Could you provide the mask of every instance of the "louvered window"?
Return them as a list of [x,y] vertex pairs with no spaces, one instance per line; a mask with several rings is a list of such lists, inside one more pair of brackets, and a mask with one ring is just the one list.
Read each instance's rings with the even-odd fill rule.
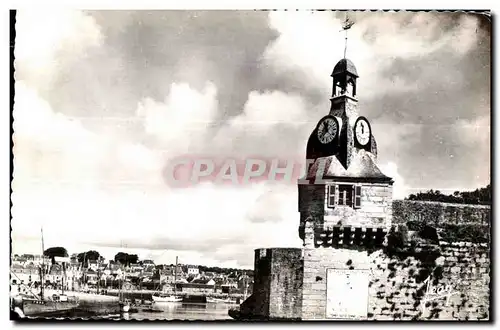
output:
[[337,205],[347,206],[357,208],[361,208],[361,186],[359,185],[342,184],[334,185],[333,184],[328,186],[327,206],[331,209]]

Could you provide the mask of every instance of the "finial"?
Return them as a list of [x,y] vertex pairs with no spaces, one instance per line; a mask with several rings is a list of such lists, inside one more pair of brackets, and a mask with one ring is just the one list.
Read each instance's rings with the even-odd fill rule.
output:
[[350,21],[348,15],[346,11],[345,21],[344,21],[342,26],[342,30],[345,31],[345,42],[344,55],[344,59],[346,58],[347,42],[348,38],[347,31],[348,30],[354,25],[354,22]]

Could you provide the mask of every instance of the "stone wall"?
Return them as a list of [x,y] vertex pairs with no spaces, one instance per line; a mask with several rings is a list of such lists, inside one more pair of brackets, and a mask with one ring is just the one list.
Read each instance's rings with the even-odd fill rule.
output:
[[[481,320],[488,319],[490,304],[490,240],[489,231],[490,207],[483,206],[410,201],[394,201],[392,230],[387,236],[386,247],[370,255],[373,272],[373,279],[370,284],[370,302],[369,315],[370,319],[393,319]],[[425,300],[432,297],[437,298],[431,301]],[[441,296],[433,294],[441,291]]]
[[268,249],[255,249],[254,277],[254,285],[253,294],[241,304],[240,311],[244,318],[253,319],[299,319],[301,314],[301,307],[302,303],[301,296],[303,271],[302,260],[302,249],[296,248],[270,248]]
[[392,186],[388,184],[375,184],[365,183],[361,185],[361,206],[357,209],[347,206],[342,206],[338,205],[333,208],[328,208],[328,187],[325,185],[324,212],[324,224],[325,228],[336,226],[343,226],[371,228],[387,227],[391,225],[392,211]]
[[[328,268],[358,270],[370,269],[371,277],[368,290],[368,299],[367,320],[424,320],[428,319],[451,320],[483,320],[489,318],[490,282],[490,244],[489,229],[490,209],[486,206],[462,205],[443,205],[439,203],[404,201],[394,201],[393,224],[383,245],[374,249],[352,246],[344,248],[310,248],[304,250],[304,266],[302,320],[326,318],[327,290],[326,274]],[[437,297],[433,292],[447,293],[449,297]],[[429,302],[425,298],[437,298]],[[306,231],[305,236],[314,234]]]
[[271,257],[268,251],[270,249],[256,249],[254,259],[254,283],[252,295],[249,297],[241,304],[240,309],[241,313],[249,318],[266,318],[269,314],[269,307],[271,279]]
[[393,214],[393,223],[405,223],[413,221],[417,221],[421,223],[433,224],[452,223],[458,224],[469,223],[490,225],[490,206],[486,205],[479,205],[457,204],[434,202],[415,201],[403,200],[394,200],[392,204]]
[[304,249],[304,271],[302,295],[302,320],[322,320],[326,319],[327,291],[327,268],[344,269],[369,269],[370,266],[367,252],[347,249],[321,248],[311,248],[309,249]]
[[291,319],[298,318],[301,313],[302,299],[301,293],[302,289],[303,270],[302,259],[302,249],[269,249],[271,256],[271,269],[272,277],[270,287],[271,292],[270,297],[269,317],[276,319]]
[[361,186],[361,207],[356,209],[348,206],[343,206],[337,205],[333,208],[328,208],[328,185],[324,184],[320,185],[299,185],[299,211],[301,215],[299,229],[299,237],[303,240],[305,237],[304,231],[306,226],[306,222],[313,222],[313,227],[319,227],[325,230],[337,226],[342,227],[365,228],[389,228],[391,224],[393,204],[392,201],[392,186],[388,184],[380,184],[362,183]]
[[[468,320],[487,319],[489,314],[490,287],[489,268],[489,249],[487,243],[479,244],[460,242],[450,244],[444,241],[437,245],[427,245],[420,243],[413,250],[409,249],[393,253],[385,251],[379,251],[371,256],[373,277],[370,283],[370,306],[368,311],[370,319],[381,320],[391,320],[395,319],[410,320],[425,319],[452,320]],[[445,296],[439,297],[432,294],[439,291]],[[433,297],[437,299],[429,301],[425,299]]]
[[[367,320],[488,320],[490,313],[490,208],[486,206],[462,205],[444,205],[436,203],[405,201],[394,201],[392,226],[383,243],[373,246],[356,245],[331,247],[316,247],[310,245],[303,249],[264,249],[256,250],[254,295],[242,304],[241,312],[254,312],[267,318],[284,318],[291,319],[297,316],[304,320],[326,320],[327,294],[327,272],[329,268],[354,271],[361,270],[371,272],[368,288],[356,288],[352,296],[346,295],[346,299],[356,300],[356,294],[368,294]],[[319,237],[317,231],[306,227],[302,233],[306,241],[313,241]],[[314,224],[314,219],[308,223]]]

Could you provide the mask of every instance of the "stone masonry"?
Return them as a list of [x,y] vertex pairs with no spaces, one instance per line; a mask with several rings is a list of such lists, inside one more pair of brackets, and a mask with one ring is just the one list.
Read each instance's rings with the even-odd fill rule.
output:
[[[469,205],[440,205],[450,210],[435,228],[424,221],[405,221],[416,218],[412,215],[405,217],[395,211],[394,223],[381,246],[361,251],[350,249],[335,249],[327,247],[296,249],[257,249],[255,259],[255,282],[254,293],[241,306],[242,318],[273,319],[327,320],[326,315],[327,269],[369,269],[371,275],[368,290],[367,320],[488,320],[490,313],[490,248],[489,225],[480,221],[456,224],[456,218],[449,215],[460,213],[452,208],[469,208],[472,219],[489,218],[490,207]],[[393,202],[395,208],[412,208],[416,204],[426,212],[435,207],[436,203],[404,201]],[[432,298],[426,291],[432,292],[434,287],[438,293],[441,288],[450,293],[449,298],[445,297],[426,302],[425,298]]]

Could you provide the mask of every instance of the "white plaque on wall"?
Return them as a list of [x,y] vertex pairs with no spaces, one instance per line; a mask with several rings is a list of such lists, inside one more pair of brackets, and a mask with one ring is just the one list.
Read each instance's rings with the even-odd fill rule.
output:
[[327,291],[326,318],[339,319],[364,319],[367,317],[368,305],[368,290],[370,270],[327,269]]

